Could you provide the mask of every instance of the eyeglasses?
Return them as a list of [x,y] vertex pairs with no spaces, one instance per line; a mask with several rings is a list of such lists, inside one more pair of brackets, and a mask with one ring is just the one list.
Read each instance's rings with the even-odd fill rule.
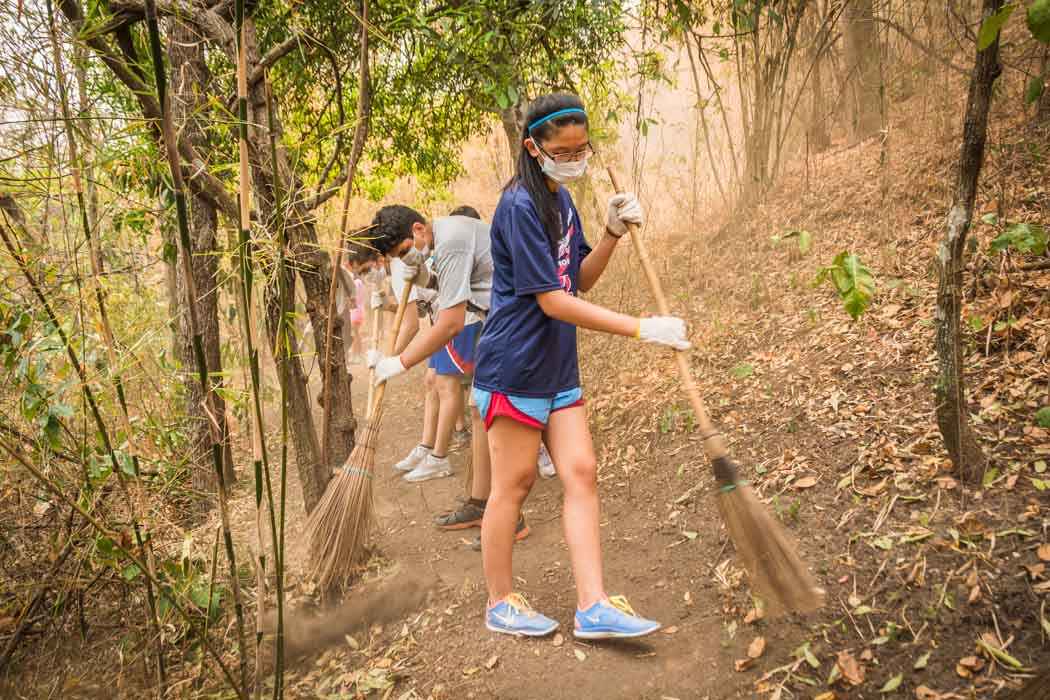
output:
[[559,164],[586,160],[595,155],[596,151],[589,142],[580,149],[572,152],[555,154],[551,154],[542,147],[538,141],[533,140],[538,150],[555,163]]

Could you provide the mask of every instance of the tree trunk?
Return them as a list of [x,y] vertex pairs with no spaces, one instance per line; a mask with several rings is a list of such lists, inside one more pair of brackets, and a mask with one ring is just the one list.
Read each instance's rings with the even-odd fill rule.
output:
[[[935,388],[937,422],[948,453],[961,478],[966,481],[978,482],[982,479],[987,460],[970,426],[963,376],[962,335],[960,329],[965,246],[974,209],[977,187],[985,149],[988,117],[994,82],[1001,72],[998,56],[999,39],[983,51],[978,51],[971,79],[965,116],[960,164],[951,207],[948,214],[946,235],[939,248],[937,256],[938,284],[935,318],[938,377]],[[987,18],[1002,8],[1003,0],[983,0],[982,18]]]
[[1039,99],[1037,103],[1035,118],[1037,122],[1050,120],[1050,47],[1044,47],[1041,62],[1041,68],[1039,78],[1042,82],[1043,88]]
[[518,158],[523,138],[525,103],[520,100],[516,104],[506,109],[500,109],[500,118],[506,137],[513,171]]
[[[193,193],[190,199],[190,232],[194,245],[193,274],[200,297],[196,300],[205,355],[215,390],[222,388],[218,303],[217,212],[212,203]],[[206,138],[196,117],[206,106],[210,77],[198,32],[189,24],[173,18],[170,22],[168,54],[171,66],[171,110],[175,125],[196,148],[204,147]],[[217,488],[207,413],[197,378],[188,315],[184,311],[177,316],[175,352],[185,374],[184,393],[189,461],[194,490],[212,495]],[[225,449],[224,469],[227,485],[233,485],[235,478],[224,401],[220,392],[216,391],[215,407]],[[181,266],[175,266],[175,300],[185,299],[186,282]],[[182,305],[177,300],[174,307],[178,308]]]
[[[329,419],[329,455],[322,456],[309,398],[306,374],[296,352],[288,353],[287,365],[290,421],[306,509],[310,512],[322,496],[333,469],[343,465],[353,448],[357,423],[354,416],[351,395],[351,376],[347,368],[341,333],[341,320],[336,317],[332,341],[330,387],[318,394],[330,396],[333,403]],[[282,214],[288,237],[288,267],[297,272],[305,290],[307,314],[313,329],[313,349],[321,366],[322,383],[325,375],[326,341],[331,262],[328,254],[318,243],[315,218],[299,198],[285,196],[286,210]],[[283,193],[299,192],[302,184],[295,180],[292,167],[283,148],[278,148],[278,173],[271,173],[269,135],[260,125],[267,123],[265,84],[261,81],[249,86],[249,149],[255,207],[261,221],[268,225],[276,220],[274,178],[280,178]],[[276,275],[267,270],[267,329],[271,343],[276,343],[279,317],[275,316],[278,296]],[[258,65],[260,59],[253,20],[245,20],[248,66]],[[275,139],[281,143],[282,131],[279,115],[275,115]],[[291,279],[287,288],[295,289]]]
[[830,146],[830,137],[827,126],[828,113],[824,93],[822,64],[823,60],[824,45],[828,28],[822,19],[825,15],[821,13],[819,5],[815,5],[812,14],[817,30],[811,44],[810,58],[812,62],[811,83],[811,104],[808,131],[809,148],[815,152],[822,152]]
[[851,89],[851,127],[854,140],[861,140],[878,132],[880,128],[880,117],[878,55],[874,17],[873,0],[852,0],[844,10],[847,79]]

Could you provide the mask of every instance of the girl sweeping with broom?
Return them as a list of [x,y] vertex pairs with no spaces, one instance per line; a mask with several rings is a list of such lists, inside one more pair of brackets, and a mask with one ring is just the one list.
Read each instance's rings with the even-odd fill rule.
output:
[[554,632],[559,623],[534,611],[513,588],[512,560],[515,526],[522,505],[535,481],[535,467],[540,441],[544,438],[564,488],[563,523],[577,590],[574,636],[585,639],[639,637],[657,631],[661,624],[636,615],[623,596],[607,596],[603,581],[595,456],[580,389],[576,339],[577,326],[683,349],[688,348],[683,320],[671,317],[635,318],[577,299],[577,291],[588,291],[600,278],[628,223],[642,223],[642,208],[633,194],[620,194],[610,199],[605,233],[593,251],[585,240],[576,208],[563,184],[583,176],[593,151],[588,138],[588,120],[582,102],[575,95],[557,94],[539,97],[529,108],[516,174],[505,188],[491,226],[491,250],[494,270],[490,312],[477,354],[473,395],[487,430],[492,466],[492,487],[482,523],[482,551],[489,596],[485,624],[491,631],[537,637]]

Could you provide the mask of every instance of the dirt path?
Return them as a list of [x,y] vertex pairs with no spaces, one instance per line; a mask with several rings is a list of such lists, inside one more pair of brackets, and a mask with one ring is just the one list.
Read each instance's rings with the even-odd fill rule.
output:
[[[418,370],[396,381],[388,395],[383,442],[378,448],[375,488],[379,527],[376,540],[386,560],[432,577],[438,588],[427,609],[386,630],[369,644],[391,644],[383,653],[389,661],[367,661],[397,679],[392,698],[623,698],[640,699],[752,697],[750,680],[734,672],[734,660],[743,658],[756,631],[724,626],[724,596],[716,580],[740,575],[729,565],[717,566],[728,558],[712,502],[702,497],[676,506],[673,502],[695,483],[703,466],[698,444],[684,454],[680,445],[669,455],[652,450],[644,462],[654,469],[626,475],[603,467],[598,475],[604,504],[602,525],[607,591],[626,594],[641,613],[664,622],[665,631],[643,641],[615,643],[576,643],[571,636],[574,590],[561,521],[561,489],[558,480],[538,481],[525,510],[533,534],[515,548],[515,572],[521,589],[538,609],[561,621],[563,635],[544,640],[522,640],[491,634],[481,624],[485,595],[480,554],[465,546],[478,530],[448,533],[433,528],[431,518],[452,506],[464,489],[460,476],[470,450],[464,448],[451,455],[458,477],[407,485],[391,467],[417,440],[422,408],[419,395],[422,373]],[[311,663],[360,673],[364,654],[344,646]],[[303,675],[291,682],[305,695],[325,682],[304,662]],[[762,633],[768,638],[797,635],[791,623],[780,623]],[[298,514],[290,516],[289,540],[297,543]],[[362,406],[365,381],[356,381],[355,405]],[[344,697],[318,692],[310,697]],[[682,468],[665,466],[672,460]]]

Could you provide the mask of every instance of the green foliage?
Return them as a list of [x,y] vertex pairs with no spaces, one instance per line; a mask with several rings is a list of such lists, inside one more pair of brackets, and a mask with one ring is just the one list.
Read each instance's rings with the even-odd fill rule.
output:
[[797,240],[798,249],[801,255],[806,255],[811,250],[812,244],[812,234],[806,230],[791,230],[781,235],[775,235],[771,237],[771,241],[775,244],[785,240],[793,239]]
[[1016,223],[1011,225],[990,243],[990,252],[1003,252],[1011,248],[1022,253],[1032,253],[1041,256],[1047,249],[1048,238],[1046,230],[1038,224]]
[[737,379],[745,379],[751,377],[754,373],[754,367],[752,364],[744,362],[733,366],[730,371]]
[[1027,25],[1033,36],[1040,42],[1050,44],[1050,0],[1034,0],[1028,8],[1026,17]]
[[1043,428],[1050,428],[1050,406],[1045,406],[1037,411],[1035,415],[1035,421],[1037,425]]
[[820,269],[815,280],[816,285],[828,280],[832,282],[842,301],[846,311],[854,320],[858,318],[870,307],[875,291],[875,280],[872,271],[861,263],[859,257],[847,250],[839,253],[834,259],[831,265]]
[[977,48],[983,51],[992,45],[998,37],[1001,30],[1009,18],[1017,8],[1016,5],[1011,3],[1004,6],[997,12],[985,19],[980,28],[978,35]]

